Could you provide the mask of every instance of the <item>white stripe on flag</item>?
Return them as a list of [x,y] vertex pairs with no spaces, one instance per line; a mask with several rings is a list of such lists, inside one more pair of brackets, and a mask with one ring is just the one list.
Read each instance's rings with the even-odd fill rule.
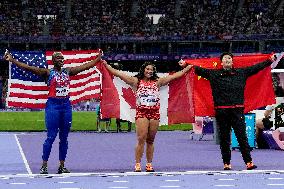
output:
[[100,93],[100,90],[98,89],[96,90],[86,91],[83,93],[79,95],[73,96],[70,97],[70,99],[71,101],[76,100],[88,95],[94,95]]
[[[63,50],[62,53],[64,57],[65,60],[70,59],[74,59],[85,58],[89,58],[93,56],[97,56],[99,53],[96,52],[84,54],[81,54],[78,52],[72,55],[65,55]],[[52,60],[52,56],[46,56],[46,60]]]
[[28,103],[33,104],[46,103],[47,99],[33,99],[25,98],[11,97],[7,97],[8,102],[17,102]]
[[44,82],[38,82],[26,81],[15,79],[9,79],[8,82],[8,84],[21,84],[29,86],[46,86],[46,83]]
[[[95,86],[99,86],[100,84],[100,82],[98,81],[94,81],[96,82],[91,82],[82,86],[74,88],[70,88],[70,90],[68,91],[72,92],[76,92],[81,91],[89,87]],[[98,88],[99,90],[99,87]]]
[[38,91],[28,90],[16,88],[10,88],[9,93],[16,93],[20,94],[18,93],[23,93],[31,95],[47,95],[48,93],[48,91]]

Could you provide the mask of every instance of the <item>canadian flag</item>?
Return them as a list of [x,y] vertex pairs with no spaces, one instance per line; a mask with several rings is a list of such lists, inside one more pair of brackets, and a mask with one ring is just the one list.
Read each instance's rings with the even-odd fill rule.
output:
[[[160,87],[160,125],[166,125],[180,123],[190,123],[194,122],[194,117],[193,92],[193,72],[189,72],[189,73],[180,78],[175,80],[171,82],[166,86]],[[118,118],[130,121],[135,123],[136,105],[136,99],[135,94],[131,87],[119,78],[111,75],[102,63],[98,63],[97,68],[101,71],[102,75],[102,83],[101,108],[102,118]],[[169,75],[160,73],[158,76],[162,77]],[[131,75],[135,75],[135,73],[126,72],[126,74]]]

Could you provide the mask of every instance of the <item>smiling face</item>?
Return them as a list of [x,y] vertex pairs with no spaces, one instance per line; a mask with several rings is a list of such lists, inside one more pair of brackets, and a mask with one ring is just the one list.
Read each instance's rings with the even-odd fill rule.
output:
[[231,69],[233,66],[233,60],[232,56],[228,55],[225,55],[223,56],[221,61],[222,61],[221,65],[222,65],[224,69]]
[[61,68],[63,67],[64,63],[64,58],[63,54],[59,52],[55,52],[52,56],[52,60],[55,67],[60,69]]
[[153,65],[148,65],[145,67],[144,74],[144,78],[145,76],[148,80],[149,79],[153,76],[154,70],[154,69]]
[[178,63],[180,67],[181,66],[183,68],[187,66],[187,64],[184,60],[180,60]]

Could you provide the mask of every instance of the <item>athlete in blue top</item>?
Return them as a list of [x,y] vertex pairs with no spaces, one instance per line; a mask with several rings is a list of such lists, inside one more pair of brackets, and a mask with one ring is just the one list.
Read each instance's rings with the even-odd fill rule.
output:
[[92,68],[95,64],[101,60],[101,52],[97,58],[87,63],[80,66],[69,68],[63,68],[64,62],[64,58],[62,52],[57,52],[53,53],[52,57],[52,61],[54,65],[53,69],[39,68],[34,66],[30,66],[26,64],[14,59],[10,53],[7,50],[3,58],[10,62],[11,62],[19,67],[30,71],[47,79],[47,84],[49,88],[48,99],[46,103],[45,114],[45,123],[47,131],[47,137],[43,145],[43,153],[42,158],[43,162],[40,170],[40,174],[48,174],[47,164],[49,156],[51,151],[52,145],[59,130],[59,158],[60,164],[58,170],[58,174],[65,173],[70,173],[68,169],[65,168],[64,164],[67,152],[68,146],[68,142],[67,140],[71,125],[72,121],[72,111],[71,104],[69,98],[69,94],[70,80],[69,76],[75,75],[85,70]]

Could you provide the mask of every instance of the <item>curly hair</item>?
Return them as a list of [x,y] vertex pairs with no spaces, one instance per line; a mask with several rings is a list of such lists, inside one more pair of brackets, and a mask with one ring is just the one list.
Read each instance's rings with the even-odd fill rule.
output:
[[153,66],[153,74],[150,78],[150,80],[157,80],[159,78],[157,74],[156,67],[153,63],[149,62],[146,62],[140,67],[139,72],[137,75],[134,76],[136,77],[140,80],[144,78],[145,76],[144,77],[145,68],[149,65]]

